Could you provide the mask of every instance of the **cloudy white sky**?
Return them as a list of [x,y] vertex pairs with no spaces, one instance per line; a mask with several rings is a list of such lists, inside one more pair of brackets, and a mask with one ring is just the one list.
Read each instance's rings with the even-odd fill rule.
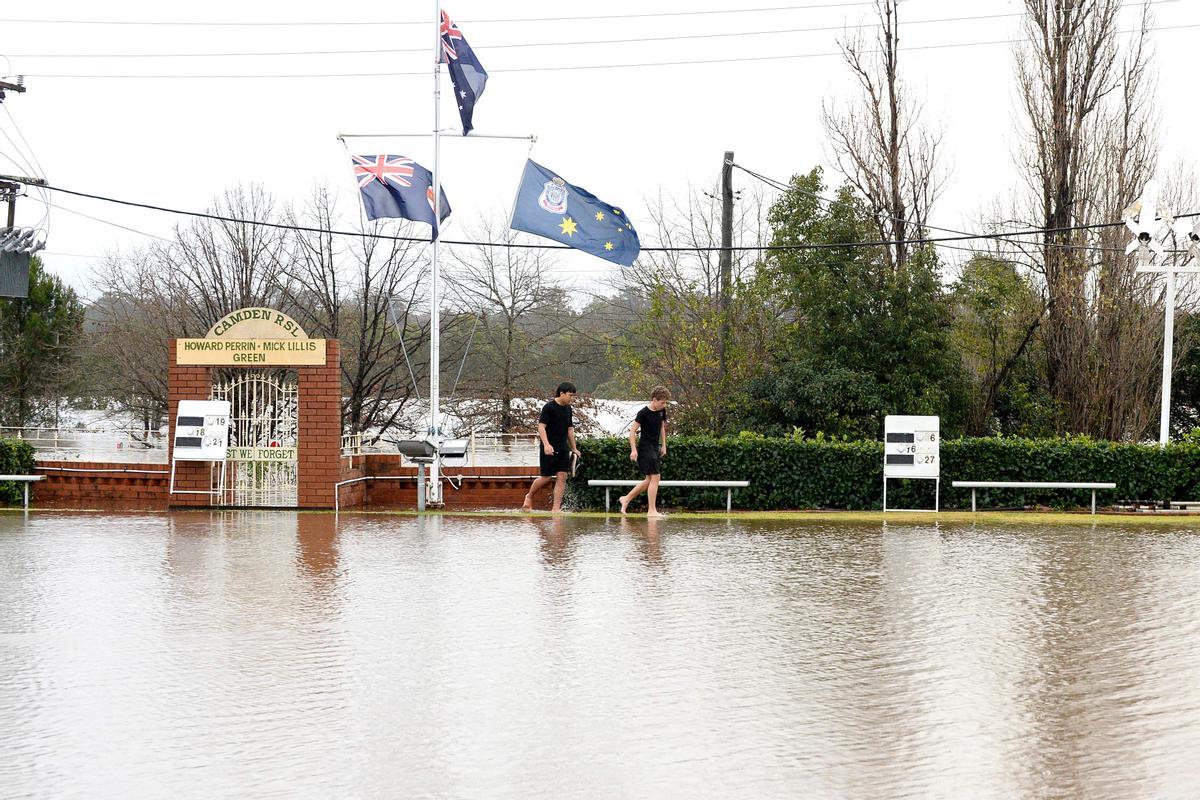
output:
[[[0,74],[26,74],[26,94],[10,93],[0,116],[0,173],[37,174],[64,188],[183,209],[203,210],[224,189],[240,183],[261,182],[282,202],[299,201],[320,182],[338,188],[348,220],[358,199],[338,133],[420,133],[432,128],[433,3],[354,2],[325,7],[269,1],[183,5],[117,0],[111,3],[47,2],[6,7],[0,19]],[[870,3],[833,0],[660,0],[653,4],[622,0],[602,4],[461,0],[446,6],[492,76],[475,115],[477,134],[537,135],[532,157],[607,201],[626,207],[650,245],[646,201],[716,181],[723,151],[733,149],[739,162],[779,180],[829,160],[819,115],[822,101],[846,96],[850,85],[835,48],[843,27],[871,21]],[[1019,38],[1019,3],[1009,0],[907,0],[902,6],[903,69],[932,123],[944,129],[948,183],[932,221],[947,227],[971,226],[980,209],[1018,187],[1011,39]],[[168,236],[177,217],[56,194],[49,215],[48,266],[89,295],[88,275],[103,254],[139,246],[150,235]],[[506,217],[529,146],[523,141],[443,139],[443,185],[455,208],[447,236],[460,239],[482,217]],[[1159,107],[1164,119],[1163,163],[1192,162],[1196,117],[1194,52],[1200,33],[1200,0],[1155,3]],[[577,283],[598,281],[618,267],[579,253],[560,259],[562,276]],[[355,143],[356,152],[399,152],[430,164],[431,141],[412,138]],[[19,203],[18,223],[38,225],[47,211],[36,194]],[[447,97],[442,125],[459,125]],[[1132,29],[1138,14],[1131,2],[1123,28]],[[390,51],[322,54],[315,51]]]

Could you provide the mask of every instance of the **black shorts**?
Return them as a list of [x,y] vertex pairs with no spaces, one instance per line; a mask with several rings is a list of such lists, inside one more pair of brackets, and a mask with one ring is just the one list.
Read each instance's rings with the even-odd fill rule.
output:
[[567,446],[559,447],[555,446],[555,455],[546,455],[544,448],[539,443],[539,451],[540,475],[547,477],[555,476],[559,472],[569,473],[571,469],[570,459],[571,451]]
[[644,476],[657,475],[661,473],[661,459],[659,447],[639,447],[637,453],[637,462],[639,470]]

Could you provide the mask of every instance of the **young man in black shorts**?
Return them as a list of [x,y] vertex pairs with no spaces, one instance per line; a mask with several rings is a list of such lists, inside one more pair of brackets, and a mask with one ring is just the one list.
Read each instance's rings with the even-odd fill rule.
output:
[[666,386],[657,386],[652,390],[650,402],[638,412],[630,429],[630,459],[638,464],[639,469],[645,478],[625,495],[619,498],[621,513],[626,513],[629,504],[641,491],[646,491],[648,499],[647,517],[660,517],[666,515],[659,512],[656,507],[657,494],[661,471],[661,458],[666,455],[667,418],[666,407],[671,396]]
[[522,510],[532,511],[534,494],[551,482],[555,482],[551,512],[560,512],[567,476],[571,469],[570,457],[573,453],[577,458],[580,454],[575,441],[571,404],[576,394],[576,387],[571,382],[563,382],[557,388],[553,399],[546,403],[541,412],[538,423],[538,434],[540,442],[540,476],[532,484],[524,499]]

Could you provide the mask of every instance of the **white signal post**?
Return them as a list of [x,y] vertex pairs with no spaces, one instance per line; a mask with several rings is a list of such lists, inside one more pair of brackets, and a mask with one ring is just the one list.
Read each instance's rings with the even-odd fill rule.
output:
[[1170,440],[1170,402],[1172,387],[1174,324],[1176,298],[1176,275],[1200,272],[1200,266],[1187,266],[1187,262],[1197,257],[1197,244],[1200,240],[1200,222],[1183,233],[1189,239],[1188,258],[1182,265],[1168,264],[1151,265],[1155,255],[1165,260],[1166,251],[1157,239],[1170,228],[1174,221],[1169,210],[1158,206],[1158,184],[1153,180],[1146,183],[1141,200],[1125,211],[1124,222],[1136,238],[1126,248],[1126,254],[1137,253],[1139,273],[1165,273],[1166,283],[1164,302],[1164,332],[1159,444],[1164,447]]

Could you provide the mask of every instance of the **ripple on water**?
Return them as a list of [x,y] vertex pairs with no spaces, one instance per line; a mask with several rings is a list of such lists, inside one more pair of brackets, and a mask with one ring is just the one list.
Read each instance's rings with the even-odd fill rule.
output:
[[1200,751],[1200,537],[1192,531],[1080,526],[860,525],[769,521],[571,517],[493,518],[204,512],[163,515],[0,514],[0,796],[360,796],[487,797],[1106,796],[1187,797],[1200,780],[1193,753]]

